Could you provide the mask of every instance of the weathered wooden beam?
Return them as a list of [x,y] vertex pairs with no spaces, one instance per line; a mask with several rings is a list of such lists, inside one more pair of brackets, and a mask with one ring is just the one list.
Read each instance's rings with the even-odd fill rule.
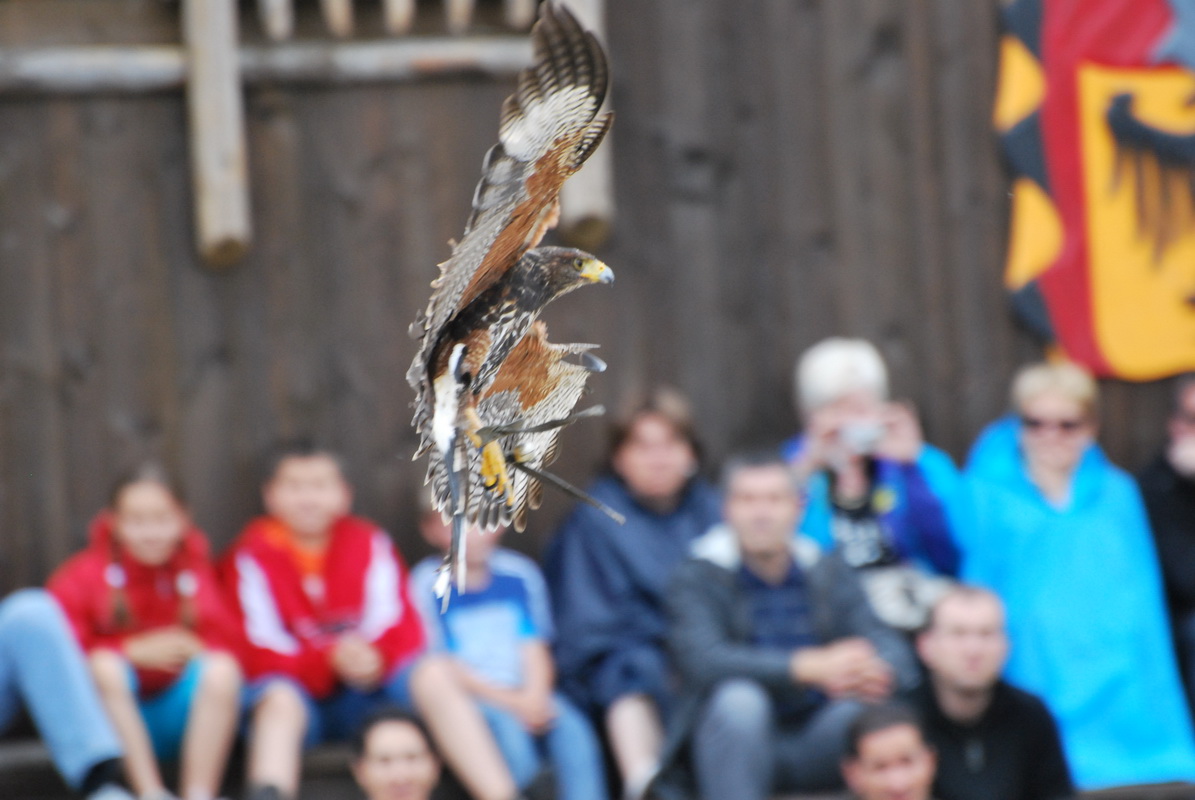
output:
[[[414,80],[456,74],[477,74],[493,77],[511,77],[531,61],[531,47],[525,35],[459,38],[435,37],[378,42],[282,43],[265,47],[240,47],[241,76],[247,84],[300,82],[343,83]],[[77,93],[100,92],[135,93],[180,89],[186,80],[185,53],[175,46],[92,46],[86,47],[0,48],[0,93]]]
[[78,46],[70,47],[0,48],[0,92],[59,93],[80,93],[114,91],[142,92],[182,87],[186,73],[183,50],[176,46]]
[[494,77],[511,77],[531,61],[531,45],[525,36],[496,36],[461,39],[444,37],[356,43],[304,43],[266,48],[245,48],[242,52],[242,72],[248,82],[302,82],[347,83],[376,81],[413,80],[444,75],[473,73]]
[[197,242],[201,256],[211,265],[228,266],[239,260],[248,249],[251,237],[246,141],[237,44],[237,22],[235,0],[183,0],[183,34],[187,57],[187,99],[190,155]]

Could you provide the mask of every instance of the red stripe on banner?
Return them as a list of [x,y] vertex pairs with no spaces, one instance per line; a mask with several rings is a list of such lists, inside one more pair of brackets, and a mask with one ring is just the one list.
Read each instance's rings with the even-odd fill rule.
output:
[[1112,66],[1146,66],[1150,55],[1172,24],[1172,13],[1165,0],[1045,0],[1043,9],[1042,58],[1048,89],[1042,108],[1042,129],[1051,193],[1064,225],[1065,235],[1062,251],[1054,266],[1041,276],[1040,283],[1058,340],[1068,356],[1104,376],[1111,372],[1098,346],[1092,310],[1085,207],[1078,99],[1078,69],[1084,62]]

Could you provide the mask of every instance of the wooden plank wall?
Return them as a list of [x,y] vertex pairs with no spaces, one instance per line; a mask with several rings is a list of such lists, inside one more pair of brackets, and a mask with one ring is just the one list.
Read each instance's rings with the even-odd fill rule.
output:
[[[498,105],[512,84],[465,77],[416,84],[348,87],[284,86],[255,89],[246,96],[256,244],[244,264],[223,273],[202,268],[193,250],[183,102],[179,95],[0,98],[0,592],[39,580],[77,545],[115,475],[153,454],[182,474],[197,519],[220,546],[256,508],[258,458],[278,439],[313,434],[345,453],[361,510],[389,526],[412,555],[423,552],[413,531],[412,499],[423,474],[413,464],[405,369],[413,350],[406,331],[449,238],[459,233],[482,154],[494,136]],[[738,445],[776,440],[796,428],[790,398],[791,365],[802,348],[831,333],[876,339],[893,367],[895,392],[918,403],[930,438],[959,456],[980,427],[1003,409],[1008,375],[1040,349],[1013,326],[1000,283],[1008,188],[987,123],[995,73],[996,0],[763,0],[750,4],[704,0],[609,0],[609,31],[617,120],[614,137],[618,216],[605,256],[619,277],[614,286],[570,295],[547,314],[555,339],[600,342],[611,371],[595,380],[594,399],[615,407],[653,381],[668,381],[692,394],[713,462]],[[1135,466],[1157,445],[1168,387],[1108,385],[1104,438],[1116,460]],[[583,482],[602,458],[603,428],[589,423],[567,433],[561,473]],[[69,26],[1,1],[0,15],[24,10],[0,38],[82,40]],[[171,7],[154,2],[121,5],[134,39],[153,41]],[[518,546],[535,551],[567,505],[553,498]],[[78,30],[120,30],[111,17]]]
[[[916,401],[930,438],[960,457],[983,424],[1006,409],[1007,381],[1019,364],[1041,356],[1041,347],[1014,325],[1001,285],[1007,218],[1007,180],[989,122],[997,68],[998,0],[763,0],[752,4],[661,0],[642,8],[631,0],[614,1],[609,21],[616,79],[619,220],[611,260],[638,281],[636,291],[669,300],[630,321],[618,320],[611,334],[636,325],[613,363],[633,362],[640,376],[664,376],[695,395],[716,455],[744,440],[771,440],[797,426],[791,406],[791,366],[802,349],[829,334],[866,336],[879,343],[892,368],[895,394]],[[1158,447],[1170,386],[1105,383],[1103,441],[1118,462],[1135,468]]]

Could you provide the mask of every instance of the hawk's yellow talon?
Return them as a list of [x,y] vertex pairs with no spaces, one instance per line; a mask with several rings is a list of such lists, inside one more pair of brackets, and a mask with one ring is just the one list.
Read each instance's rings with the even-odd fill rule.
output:
[[483,485],[488,491],[505,495],[507,503],[513,502],[513,488],[501,448],[497,442],[491,442],[481,449],[481,467],[480,471]]

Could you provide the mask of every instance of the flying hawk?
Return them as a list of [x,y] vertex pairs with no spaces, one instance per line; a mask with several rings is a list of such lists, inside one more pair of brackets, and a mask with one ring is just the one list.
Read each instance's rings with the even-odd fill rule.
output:
[[517,91],[502,104],[498,143],[487,153],[464,233],[433,283],[430,302],[411,328],[420,346],[406,377],[417,394],[413,423],[421,441],[415,457],[430,454],[426,483],[431,484],[434,506],[453,519],[453,540],[437,590],[446,590],[463,554],[465,523],[491,528],[510,523],[522,530],[528,509],[538,507],[542,481],[564,483],[542,470],[553,458],[560,426],[589,413],[571,414],[589,374],[605,367],[590,351],[594,345],[551,345],[538,315],[548,302],[583,285],[612,282],[612,270],[590,254],[570,248],[538,246],[545,232],[557,222],[560,187],[600,144],[612,121],[612,113],[598,114],[607,90],[607,62],[599,42],[565,9],[546,2],[532,31],[534,63],[520,73]]

